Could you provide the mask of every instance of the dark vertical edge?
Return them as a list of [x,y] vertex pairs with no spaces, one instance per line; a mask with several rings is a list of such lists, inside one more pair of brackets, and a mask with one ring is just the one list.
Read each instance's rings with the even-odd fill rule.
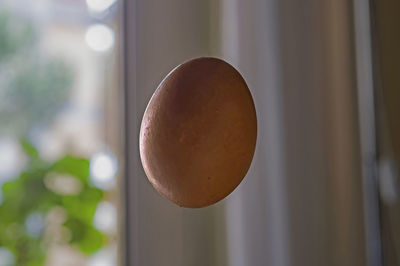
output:
[[132,266],[137,265],[137,248],[138,244],[134,237],[137,233],[137,215],[138,211],[137,196],[137,181],[135,177],[135,170],[137,167],[136,141],[131,137],[136,135],[137,123],[135,113],[136,104],[135,100],[136,88],[136,44],[135,40],[136,36],[136,0],[124,0],[122,3],[122,30],[123,34],[122,39],[122,57],[121,62],[123,66],[122,77],[123,82],[124,112],[125,129],[124,140],[125,145],[124,150],[125,157],[124,170],[124,178],[122,184],[122,199],[124,213],[121,220],[121,237],[123,245],[121,253],[122,257],[121,261],[123,266]]
[[375,79],[374,75],[375,71],[373,63],[373,35],[371,16],[371,8],[369,0],[354,0],[352,6],[354,26],[352,29],[354,38],[354,53],[356,57],[357,92],[360,141],[360,152],[363,183],[364,205],[364,215],[366,236],[367,266],[378,266],[382,265],[379,213],[380,213],[377,173],[377,149],[374,87]]
[[126,52],[127,18],[127,4],[128,0],[120,0],[120,8],[119,12],[120,14],[121,42],[120,41],[121,49],[120,57],[121,57],[120,63],[122,66],[122,71],[120,71],[120,75],[122,86],[122,95],[123,99],[121,102],[123,105],[122,109],[125,111],[123,113],[124,119],[123,123],[124,127],[123,141],[124,145],[124,172],[122,176],[121,185],[121,196],[120,194],[121,203],[120,228],[120,263],[122,265],[130,266],[130,260],[128,256],[129,240],[128,233],[130,232],[127,226],[128,222],[128,212],[129,202],[127,196],[128,194],[126,189],[128,186],[128,151],[127,147],[128,141],[128,131],[127,118],[128,114],[127,105],[126,101],[128,92],[127,91],[127,80],[125,71],[126,71],[127,64],[125,56],[127,52]]
[[[384,90],[387,85],[387,78],[384,67],[386,66],[384,59],[385,48],[383,46],[382,35],[387,27],[394,26],[394,20],[390,22],[391,14],[383,14],[381,9],[385,6],[391,6],[392,9],[396,7],[392,5],[397,1],[385,1],[369,0],[371,23],[371,33],[373,78],[375,106],[377,155],[377,166],[378,170],[377,179],[378,184],[385,177],[379,170],[383,162],[388,161],[393,162],[393,146],[388,118],[388,112],[384,97]],[[398,234],[392,229],[398,225],[391,224],[397,222],[392,220],[396,212],[392,209],[391,204],[387,204],[383,199],[385,190],[380,187],[379,196],[379,211],[382,261],[382,265],[386,266],[399,265],[399,255],[395,243],[398,239]],[[394,51],[390,51],[390,56],[395,57]]]

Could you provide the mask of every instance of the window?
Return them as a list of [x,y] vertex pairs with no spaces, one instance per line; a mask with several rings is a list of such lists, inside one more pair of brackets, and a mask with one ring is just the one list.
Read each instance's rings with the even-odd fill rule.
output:
[[53,266],[73,265],[104,266],[118,265],[119,240],[118,223],[120,200],[121,145],[122,111],[120,100],[121,90],[119,82],[119,11],[117,0],[51,0],[30,1],[26,0],[8,0],[0,2],[0,186],[0,266],[46,265]]

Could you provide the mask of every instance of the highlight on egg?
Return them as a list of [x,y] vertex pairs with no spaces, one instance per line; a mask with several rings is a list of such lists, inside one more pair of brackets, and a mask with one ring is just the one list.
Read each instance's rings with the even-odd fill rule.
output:
[[140,153],[142,164],[149,181],[159,193],[179,206],[191,208],[199,208],[213,204],[221,200],[231,193],[240,183],[245,176],[251,164],[256,145],[257,133],[257,122],[255,106],[249,89],[240,73],[231,65],[220,59],[208,57],[203,57],[188,61],[176,67],[163,79],[150,100],[144,114],[140,130]]

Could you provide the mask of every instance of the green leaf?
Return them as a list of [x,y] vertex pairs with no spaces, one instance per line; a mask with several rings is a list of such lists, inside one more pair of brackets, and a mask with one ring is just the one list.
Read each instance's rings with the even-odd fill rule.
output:
[[69,174],[78,178],[82,181],[88,181],[89,175],[89,162],[87,159],[83,158],[78,158],[67,155],[53,164],[50,168],[50,170],[58,173]]
[[104,235],[90,224],[88,224],[77,218],[71,217],[66,222],[64,225],[66,227],[71,231],[71,238],[70,243],[78,247],[83,253],[87,254],[91,254],[103,247],[105,243],[105,239]]
[[85,236],[85,237],[82,241],[78,243],[78,246],[83,253],[87,254],[91,254],[97,251],[102,247],[104,246],[105,242],[105,236],[100,232],[92,226],[89,226],[87,230]]
[[20,144],[25,153],[30,157],[36,159],[39,157],[39,153],[37,149],[32,145],[32,143],[25,139],[20,141]]

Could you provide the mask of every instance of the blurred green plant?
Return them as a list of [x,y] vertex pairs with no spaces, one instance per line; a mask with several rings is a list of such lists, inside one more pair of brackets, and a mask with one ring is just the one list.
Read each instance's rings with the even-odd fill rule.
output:
[[[48,247],[53,243],[73,245],[86,254],[91,254],[105,245],[105,235],[96,229],[93,225],[93,219],[98,203],[103,199],[103,191],[92,186],[89,180],[89,163],[88,159],[72,157],[68,155],[52,163],[41,160],[36,149],[28,141],[22,141],[21,145],[29,159],[26,169],[21,173],[19,177],[3,185],[3,201],[0,207],[0,246],[5,247],[15,254],[17,266],[40,266],[44,264]],[[63,182],[54,186],[56,178],[68,178],[79,185],[75,191],[62,191]],[[53,213],[58,213],[61,222],[58,226],[48,217]]]
[[0,125],[0,134],[10,134],[21,137],[26,137],[30,130],[39,124],[47,124],[51,122],[57,112],[68,99],[70,89],[73,84],[73,73],[70,67],[62,60],[46,56],[46,54],[41,52],[39,45],[39,36],[33,22],[5,11],[0,11]]
[[[48,162],[41,159],[35,147],[29,141],[21,141],[21,145],[29,161],[18,177],[1,186],[3,197],[0,203],[0,247],[6,247],[15,255],[15,266],[43,266],[46,259],[46,253],[53,244],[69,244],[86,254],[91,254],[105,245],[105,235],[97,230],[93,225],[93,219],[98,203],[103,199],[103,192],[89,184],[89,161],[84,158],[78,158],[68,155],[54,162]],[[38,125],[50,124],[57,113],[67,101],[73,84],[73,71],[64,61],[46,56],[40,49],[38,32],[33,22],[5,11],[0,11],[0,135],[7,135],[22,139],[26,139],[30,131]],[[67,190],[70,186],[75,190]]]

